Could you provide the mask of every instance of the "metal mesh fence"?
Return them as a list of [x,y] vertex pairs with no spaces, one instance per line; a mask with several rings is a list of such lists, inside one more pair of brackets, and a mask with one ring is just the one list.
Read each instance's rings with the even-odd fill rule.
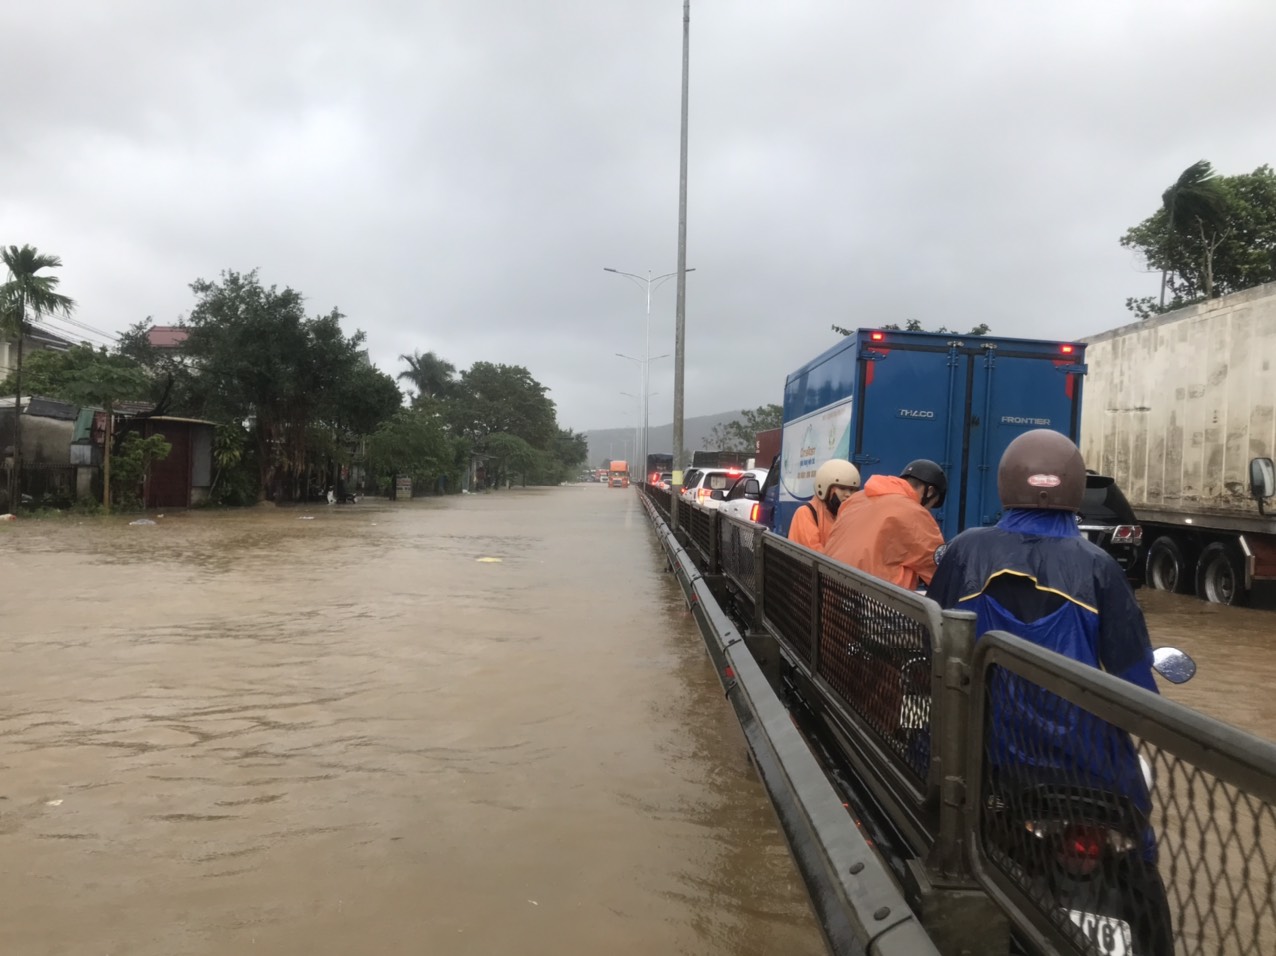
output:
[[812,650],[813,561],[796,556],[764,541],[764,565],[766,570],[761,583],[765,621],[780,640],[805,661],[810,662]]
[[1173,952],[1179,956],[1276,953],[1276,810],[1271,803],[1217,778],[1166,751],[1141,740],[1138,749],[1151,766],[1154,780],[1150,819],[1157,841],[1159,868],[1166,890],[1176,943]]
[[[1062,951],[1089,954],[1138,954],[1142,956],[1245,956],[1276,953],[1276,814],[1270,801],[1207,772],[1173,749],[1133,738],[1126,730],[1006,667],[993,665],[986,673],[977,850],[993,867],[996,884],[1009,889],[1010,899]],[[1131,709],[1128,727],[1140,719]]]
[[688,519],[687,526],[691,545],[698,554],[702,568],[710,559],[712,545],[713,531],[712,527],[714,515],[710,512],[698,506],[687,507]]
[[819,640],[816,673],[826,681],[845,708],[858,715],[902,765],[919,789],[925,785],[930,759],[930,738],[932,643],[927,624],[887,604],[830,571],[821,568]]
[[752,601],[755,597],[756,592],[755,571],[755,538],[764,530],[760,525],[718,515],[719,547],[718,556],[722,572]]
[[670,516],[670,501],[671,495],[669,491],[650,484],[644,484],[643,488],[645,493],[665,520],[668,523]]

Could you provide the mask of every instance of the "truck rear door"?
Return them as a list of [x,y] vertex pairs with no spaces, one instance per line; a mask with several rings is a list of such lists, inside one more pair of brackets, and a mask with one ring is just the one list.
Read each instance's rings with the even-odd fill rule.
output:
[[1058,343],[974,338],[965,340],[969,350],[970,385],[965,405],[966,432],[954,431],[953,441],[960,441],[962,482],[955,501],[950,490],[950,507],[956,509],[960,529],[994,524],[1001,510],[997,488],[997,470],[1002,454],[1013,439],[1033,428],[1047,428],[1062,433],[1077,442],[1079,435],[1084,346]]
[[[962,401],[966,371],[964,358],[941,336],[908,336],[861,332],[859,393],[861,397],[852,440],[852,459],[864,477],[881,474],[898,475],[912,459],[929,458],[941,463],[952,480],[961,447],[953,435],[960,435],[962,424]],[[944,507],[934,513],[947,537],[951,533],[946,514],[953,513],[951,489]]]

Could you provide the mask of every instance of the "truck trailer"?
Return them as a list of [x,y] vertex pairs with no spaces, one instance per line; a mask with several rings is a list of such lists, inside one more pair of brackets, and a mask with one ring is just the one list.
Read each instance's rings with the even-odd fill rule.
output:
[[[772,531],[786,535],[793,513],[813,495],[815,470],[830,458],[847,458],[857,466],[864,480],[875,474],[898,475],[911,459],[930,458],[944,467],[949,483],[946,502],[934,515],[947,540],[966,528],[993,525],[1001,514],[996,474],[1002,453],[1014,438],[1034,428],[1050,428],[1076,441],[1080,433],[1086,349],[1083,343],[861,328],[788,376],[785,387],[780,455],[764,489],[772,507],[762,510]],[[1115,557],[1136,583],[1139,531],[1117,485],[1109,477],[1088,476],[1083,532]]]
[[1088,396],[1082,419],[1082,450],[1087,463],[1111,475],[1123,489],[1144,530],[1146,579],[1153,588],[1189,593],[1219,604],[1246,604],[1255,582],[1276,579],[1276,516],[1265,513],[1265,502],[1272,494],[1272,460],[1276,436],[1276,282],[1195,305],[1087,338]]

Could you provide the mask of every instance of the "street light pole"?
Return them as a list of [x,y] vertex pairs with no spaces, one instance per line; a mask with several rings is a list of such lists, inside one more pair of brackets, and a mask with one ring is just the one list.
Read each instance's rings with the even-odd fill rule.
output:
[[676,532],[679,526],[679,514],[678,499],[681,493],[682,477],[685,341],[686,239],[688,159],[689,44],[690,0],[683,0],[683,21],[680,158],[677,265],[676,330],[673,426],[674,444],[674,462],[672,486],[671,528]]
[[665,353],[655,356],[648,356],[642,359],[623,353],[613,353],[618,357],[634,362],[639,366],[641,379],[640,388],[643,397],[639,398],[642,436],[640,455],[645,467],[646,456],[649,452],[648,442],[649,404],[650,397],[654,394],[649,389],[649,371],[650,363],[657,360],[670,357],[670,353]]
[[618,394],[635,399],[634,453],[634,458],[631,462],[631,476],[642,473],[632,466],[639,459],[640,437],[640,433],[642,417],[642,400],[640,396],[632,393],[622,391]]
[[[661,358],[668,357],[668,353],[658,356],[650,357],[650,323],[652,290],[668,279],[678,275],[676,271],[652,278],[650,269],[645,276],[608,267],[603,267],[603,271],[629,278],[645,290],[646,302],[644,357],[641,361],[621,353],[615,353],[620,357],[640,362],[642,374],[641,390],[643,395],[642,402],[642,448],[641,452],[644,471],[646,466],[646,458],[649,453],[649,432],[650,362]],[[696,271],[692,268],[684,271]]]

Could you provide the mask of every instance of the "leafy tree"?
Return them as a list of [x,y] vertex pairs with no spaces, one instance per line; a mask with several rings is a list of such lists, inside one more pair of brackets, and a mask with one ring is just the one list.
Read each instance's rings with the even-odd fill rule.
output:
[[588,436],[569,429],[560,428],[553,442],[552,455],[560,467],[559,480],[566,480],[576,474],[587,461],[588,449]]
[[1128,297],[1126,307],[1142,319],[1208,298],[1224,295],[1276,279],[1276,174],[1267,164],[1246,175],[1217,176],[1208,162],[1202,161],[1189,166],[1163,194],[1160,207],[1144,221],[1129,229],[1119,241],[1122,246],[1138,252],[1150,269],[1162,272],[1161,297]]
[[538,473],[544,471],[548,462],[545,453],[533,447],[525,440],[515,435],[507,433],[489,434],[486,444],[486,450],[492,463],[490,467],[498,485],[515,476],[519,477],[523,486],[527,484],[530,475],[533,479],[541,477]]
[[[116,401],[144,399],[149,391],[149,380],[143,368],[131,359],[102,347],[95,348],[83,342],[65,351],[42,350],[32,353],[26,360],[22,378],[24,392],[78,404],[101,405],[108,399]],[[110,396],[94,386],[104,376],[125,376],[115,379],[117,388],[123,390]],[[18,374],[16,370],[0,382],[0,392],[8,392],[17,386]]]
[[415,400],[433,399],[438,400],[448,395],[455,386],[456,367],[432,351],[423,354],[415,350],[411,355],[402,354],[398,357],[408,364],[408,369],[398,374],[398,380],[407,380],[416,390]]
[[759,432],[781,427],[783,420],[783,407],[777,404],[768,404],[751,410],[742,410],[739,418],[723,423],[716,424],[703,442],[703,448],[739,452],[753,452],[756,447],[756,437]]
[[[113,468],[110,481],[115,490],[117,500],[126,505],[136,505],[140,499],[139,492],[149,476],[153,464],[166,458],[171,450],[171,444],[161,435],[154,435],[144,438],[135,432],[125,435],[119,451],[112,458]],[[110,511],[110,496],[105,499],[106,511]]]
[[209,492],[209,500],[215,504],[244,505],[252,504],[257,500],[259,471],[253,455],[254,449],[249,430],[237,422],[215,426],[212,447],[212,460],[216,469]]
[[190,413],[215,420],[251,422],[259,475],[259,496],[273,488],[276,497],[300,493],[303,478],[314,469],[314,437],[322,433],[329,453],[338,447],[343,427],[368,427],[379,411],[388,411],[392,395],[382,382],[367,407],[352,408],[352,381],[368,377],[360,332],[348,337],[342,332],[338,310],[309,319],[300,294],[292,289],[263,288],[255,271],[245,274],[226,270],[218,283],[200,279],[191,286],[198,300],[186,323],[191,333],[183,346],[195,371]]
[[486,436],[502,433],[514,435],[534,447],[545,448],[553,441],[557,431],[554,402],[547,397],[547,390],[524,367],[482,362],[477,362],[462,373],[454,393],[445,404],[445,414],[455,434],[473,439],[480,451],[485,450]]
[[[930,331],[941,334],[963,334],[971,336],[984,336],[992,331],[986,323],[979,323],[966,333],[958,333],[943,326]],[[920,331],[926,331],[918,319],[908,319],[902,327],[897,323],[889,323],[878,327],[887,330]],[[844,336],[853,334],[855,330],[834,324],[832,330]]]
[[0,260],[8,271],[8,279],[0,288],[0,332],[17,343],[13,388],[15,396],[13,423],[14,451],[10,479],[9,498],[15,511],[20,500],[22,459],[21,416],[22,375],[24,360],[24,338],[29,328],[28,315],[34,320],[46,315],[62,314],[69,316],[75,308],[74,300],[56,291],[61,280],[56,276],[39,274],[46,270],[60,268],[63,261],[56,255],[42,254],[31,245],[11,245],[0,249]]
[[396,476],[407,475],[413,479],[414,485],[430,486],[439,475],[452,473],[456,463],[456,457],[448,439],[434,416],[420,409],[399,409],[394,415],[382,422],[368,440],[367,449],[369,471],[380,487],[393,489]]

